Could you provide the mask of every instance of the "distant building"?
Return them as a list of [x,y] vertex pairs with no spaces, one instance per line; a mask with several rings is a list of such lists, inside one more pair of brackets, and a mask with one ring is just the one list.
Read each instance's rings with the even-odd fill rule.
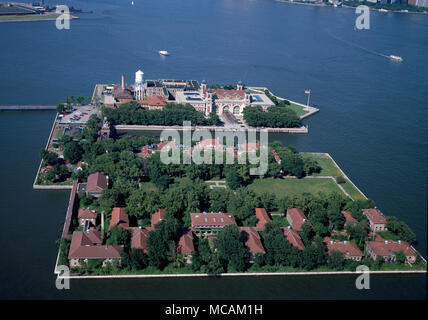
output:
[[257,231],[263,231],[265,228],[265,224],[268,223],[272,222],[268,214],[264,208],[255,208],[255,214],[258,220],[258,221],[255,228],[256,228]]
[[167,105],[168,101],[167,97],[162,96],[154,95],[153,96],[149,96],[142,100],[137,100],[138,103],[144,108],[146,108],[150,110],[160,110]]
[[194,245],[194,237],[192,232],[189,228],[185,228],[187,229],[184,229],[176,248],[177,254],[181,255],[185,255],[186,261],[189,265],[191,262],[192,254],[195,250]]
[[103,259],[103,263],[102,266],[105,267],[109,263],[116,261],[120,264],[121,260],[121,252],[124,246],[102,245],[102,240],[99,231],[92,228],[88,232],[82,231],[74,231],[72,237],[68,256],[70,267],[81,267],[81,261],[87,262],[92,259]]
[[104,97],[104,105],[112,107],[117,107],[124,103],[132,101],[137,101],[142,107],[150,109],[161,109],[169,103],[173,103],[185,105],[189,105],[208,116],[212,113],[216,113],[220,115],[224,113],[242,117],[245,106],[260,106],[265,111],[270,107],[275,105],[265,93],[250,93],[250,91],[244,89],[244,85],[239,81],[235,89],[208,89],[205,79],[200,86],[197,80],[146,80],[143,84],[143,72],[139,69],[135,74],[135,83],[133,87],[125,84],[125,80],[122,74],[121,85],[113,85],[110,95],[108,91]]
[[201,90],[199,91],[179,91],[175,93],[175,103],[184,105],[189,104],[194,107],[198,111],[204,113],[207,117],[212,111],[213,107],[213,103],[211,95],[207,94]]
[[382,241],[366,241],[366,253],[374,260],[376,260],[378,256],[381,256],[385,262],[396,262],[396,253],[402,251],[406,258],[406,262],[411,263],[416,263],[417,254],[416,250],[408,243],[404,241],[397,241],[386,240]]
[[115,107],[117,107],[124,103],[126,103],[134,100],[134,88],[125,84],[125,80],[124,75],[122,75],[121,80],[121,84],[119,85],[115,85],[113,89],[113,97],[115,101]]
[[128,216],[125,212],[125,208],[115,207],[114,207],[112,211],[112,213],[110,221],[110,225],[109,229],[110,231],[113,227],[117,226],[121,227],[125,229],[129,229],[129,220]]
[[299,234],[289,226],[287,227],[281,227],[282,232],[283,230],[284,235],[291,245],[301,250],[302,250],[306,247],[305,246]]
[[307,223],[312,227],[311,223],[309,221],[302,210],[298,208],[292,208],[287,210],[287,213],[286,218],[292,228],[296,231],[302,231],[302,225],[306,223]]
[[81,227],[85,226],[85,223],[89,223],[95,226],[98,213],[97,209],[81,208],[78,212],[78,222]]
[[358,223],[358,220],[353,217],[351,212],[347,211],[343,211],[341,212],[345,220],[345,224],[352,222],[354,223]]
[[194,230],[202,234],[214,233],[221,230],[225,227],[229,225],[236,225],[235,219],[233,214],[229,213],[210,213],[205,212],[201,213],[191,213],[191,225]]
[[328,254],[331,255],[332,251],[337,251],[341,253],[344,259],[349,259],[357,261],[361,261],[363,255],[361,251],[358,247],[354,242],[345,240],[346,241],[336,241],[331,239],[327,237],[323,240],[326,245]]
[[376,208],[372,208],[370,209],[362,209],[364,217],[365,216],[366,216],[369,222],[370,229],[374,232],[378,232],[385,231],[387,230],[386,225],[386,219],[382,213]]
[[131,244],[132,248],[139,249],[143,250],[146,254],[148,253],[148,249],[147,240],[149,233],[154,229],[150,227],[144,227],[146,228],[140,227],[135,227],[133,228],[132,229],[132,233]]
[[141,152],[136,155],[142,158],[149,158],[151,157],[153,153],[153,149],[150,146],[146,145],[142,147]]
[[408,0],[408,4],[412,6],[421,7],[423,7],[428,8],[428,0]]
[[165,209],[161,208],[157,208],[159,209],[154,213],[152,214],[151,219],[151,224],[154,229],[155,225],[162,221],[166,221]]
[[131,227],[128,229],[132,230],[132,235],[131,242],[132,248],[140,249],[147,253],[148,253],[148,249],[147,240],[149,233],[155,229],[155,225],[162,221],[166,221],[165,216],[165,209],[159,209],[154,213],[152,214],[151,221],[151,227]]
[[107,176],[100,172],[96,172],[88,176],[86,187],[86,193],[97,198],[100,197],[103,190],[108,189],[108,176]]
[[111,129],[109,124],[106,117],[105,119],[104,117],[102,127],[100,133],[100,139],[104,139],[112,137],[111,136]]
[[259,253],[261,254],[265,254],[265,250],[262,243],[261,238],[256,228],[252,227],[240,227],[241,234],[242,240],[245,244],[249,251],[249,261],[252,262],[254,261],[254,256]]

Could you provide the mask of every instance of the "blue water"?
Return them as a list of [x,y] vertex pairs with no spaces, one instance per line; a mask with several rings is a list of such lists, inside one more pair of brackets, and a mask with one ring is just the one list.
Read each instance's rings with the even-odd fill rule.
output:
[[[428,15],[371,12],[371,30],[354,31],[355,15],[353,10],[294,5],[267,0],[218,0],[136,1],[133,7],[128,1],[95,0],[88,3],[84,1],[63,1],[69,4],[95,13],[79,15],[82,19],[71,21],[71,30],[58,31],[53,21],[0,24],[0,39],[4,45],[0,49],[0,104],[55,104],[68,95],[91,95],[95,83],[118,83],[123,72],[128,83],[132,83],[135,70],[142,69],[148,79],[171,78],[205,80],[209,83],[235,84],[239,79],[248,85],[268,86],[275,94],[305,103],[304,89],[311,89],[311,103],[320,108],[319,113],[304,121],[309,127],[309,135],[271,134],[269,140],[280,140],[295,145],[300,151],[329,152],[354,183],[388,215],[395,215],[409,224],[418,236],[417,249],[426,256],[428,132],[427,128],[428,72],[426,57],[428,50]],[[0,206],[3,230],[0,235],[6,258],[0,264],[0,298],[70,298],[109,297],[148,298],[152,297],[209,298],[222,295],[226,298],[410,298],[426,298],[425,276],[376,276],[372,283],[374,288],[369,293],[356,290],[348,277],[296,278],[292,277],[274,278],[265,281],[236,279],[182,280],[174,279],[130,281],[74,281],[70,291],[60,293],[55,289],[52,271],[56,256],[54,241],[58,237],[67,204],[67,192],[35,192],[31,187],[38,164],[38,151],[47,138],[53,117],[53,112],[0,113],[0,151],[0,179],[9,182],[1,187]],[[400,55],[404,58],[403,63],[396,63],[376,53]],[[172,56],[160,57],[157,50],[168,50]],[[193,292],[184,291],[183,286],[195,288]],[[245,291],[232,288],[245,286]],[[289,289],[301,284],[298,290]]]

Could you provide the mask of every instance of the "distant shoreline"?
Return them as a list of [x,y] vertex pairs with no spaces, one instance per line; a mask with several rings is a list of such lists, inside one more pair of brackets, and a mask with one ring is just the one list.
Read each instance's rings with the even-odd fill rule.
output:
[[[0,23],[15,22],[33,22],[48,21],[52,21],[57,19],[60,15],[58,14],[48,14],[44,15],[35,15],[15,16],[0,16]],[[80,19],[79,17],[70,15],[70,20]],[[10,19],[4,19],[6,18],[12,18]]]
[[[327,5],[324,3],[311,3],[298,1],[286,0],[274,0],[277,2],[293,4],[306,5],[310,6],[325,7],[330,7],[336,9],[333,5]],[[369,6],[369,10],[375,11],[382,12],[381,9],[387,10],[389,14],[389,12],[397,13],[416,14],[428,14],[428,12],[408,11],[397,10],[393,10],[385,8],[374,8]],[[351,9],[355,9],[356,7],[355,6],[351,6],[344,4],[337,8],[341,7]]]

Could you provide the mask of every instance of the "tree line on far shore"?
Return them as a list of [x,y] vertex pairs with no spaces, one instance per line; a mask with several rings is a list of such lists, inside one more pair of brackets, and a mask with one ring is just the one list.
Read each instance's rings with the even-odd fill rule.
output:
[[163,109],[151,110],[141,107],[135,100],[128,103],[125,103],[114,109],[103,106],[101,108],[102,116],[107,118],[110,124],[114,125],[118,124],[137,125],[163,125],[167,126],[180,125],[182,126],[184,121],[191,121],[192,125],[200,125],[205,126],[220,125],[222,124],[217,114],[211,113],[207,119],[203,113],[198,111],[189,104],[174,104],[170,103],[163,107]]

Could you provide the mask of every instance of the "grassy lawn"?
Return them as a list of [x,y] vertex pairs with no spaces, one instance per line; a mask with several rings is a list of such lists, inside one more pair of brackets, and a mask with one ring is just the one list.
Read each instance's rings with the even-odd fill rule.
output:
[[158,187],[157,187],[151,182],[144,182],[140,183],[140,189],[143,191],[150,192],[148,191],[153,191],[157,192],[159,190]]
[[56,137],[54,138],[58,139],[62,138],[63,134],[64,136],[65,129],[63,128],[64,129],[59,129],[56,134]]
[[295,111],[298,117],[299,117],[309,112],[304,110],[303,111],[303,107],[299,105],[295,104],[291,102],[290,101],[290,105],[286,106],[289,108]]
[[385,231],[381,232],[378,232],[378,233],[383,239],[397,241],[402,239],[397,235],[393,233],[390,231]]
[[310,158],[316,160],[321,168],[321,172],[312,174],[314,176],[334,176],[332,177],[342,176],[346,182],[341,185],[348,194],[355,200],[365,200],[364,196],[352,185],[348,179],[344,177],[340,170],[336,167],[332,160],[327,156],[325,155],[302,153],[302,157],[306,158]]
[[321,191],[328,193],[331,192],[335,192],[342,193],[335,183],[330,179],[326,178],[327,179],[282,179],[267,178],[263,179],[257,179],[251,184],[247,187],[259,194],[261,194],[266,192],[273,193],[280,197],[287,195],[293,196],[296,195],[300,195],[305,192],[309,193],[316,194]]
[[314,173],[311,175],[316,176],[331,176],[335,177],[341,175],[342,177],[342,175],[340,171],[334,164],[329,157],[325,155],[319,154],[301,153],[302,158],[307,158],[311,159],[316,160],[321,168],[321,172],[319,173]]

